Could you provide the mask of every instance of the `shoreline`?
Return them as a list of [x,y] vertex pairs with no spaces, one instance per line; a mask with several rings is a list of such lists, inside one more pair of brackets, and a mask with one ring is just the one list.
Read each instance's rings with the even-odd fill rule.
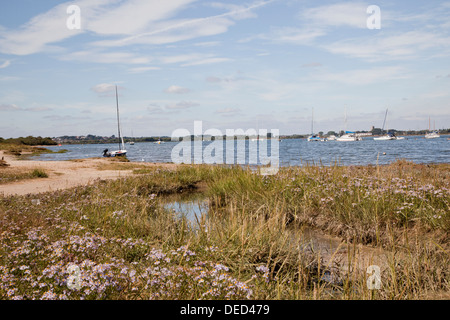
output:
[[[5,154],[4,150],[0,150],[0,159],[4,159],[9,166],[0,168],[0,170],[30,170],[39,169],[44,170],[48,174],[47,178],[26,179],[0,184],[0,195],[6,196],[17,195],[37,194],[51,191],[55,191],[83,185],[88,185],[99,179],[103,180],[108,179],[116,179],[133,174],[133,168],[128,170],[124,169],[101,169],[102,165],[106,167],[116,164],[127,164],[123,162],[114,162],[109,159],[97,158],[90,158],[75,160],[22,160],[12,155]],[[159,166],[169,168],[174,168],[177,164],[167,164],[147,163],[139,163],[140,167],[148,167]]]
[[[164,162],[126,162],[114,161],[114,158],[104,158],[100,157],[63,160],[52,160],[18,159],[17,156],[5,154],[5,150],[0,150],[0,159],[4,159],[9,166],[0,168],[0,170],[11,170],[18,169],[23,171],[38,169],[45,170],[49,177],[44,178],[24,179],[0,184],[0,196],[36,194],[90,184],[97,180],[116,179],[132,175],[134,169],[149,167],[161,167],[171,169],[179,167],[179,164]],[[365,167],[372,168],[389,166],[390,164],[343,165],[339,164],[330,165],[308,164],[306,166],[339,167]],[[449,165],[449,163],[418,163],[407,160],[403,161],[417,165],[431,165],[442,166]],[[287,168],[303,167],[302,165],[286,167]],[[102,166],[109,167],[117,167],[110,169],[103,169]],[[401,163],[403,159],[399,159],[395,161]],[[131,169],[125,169],[128,165]],[[280,165],[280,169],[285,167]]]

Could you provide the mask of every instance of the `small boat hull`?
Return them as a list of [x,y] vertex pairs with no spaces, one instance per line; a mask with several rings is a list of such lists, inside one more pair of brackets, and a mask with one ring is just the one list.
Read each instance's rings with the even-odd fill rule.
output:
[[425,135],[426,140],[427,139],[439,138],[441,136],[436,132],[432,132]]
[[125,156],[127,152],[126,150],[117,150],[119,151],[115,151],[111,152],[111,156],[115,157],[120,156]]

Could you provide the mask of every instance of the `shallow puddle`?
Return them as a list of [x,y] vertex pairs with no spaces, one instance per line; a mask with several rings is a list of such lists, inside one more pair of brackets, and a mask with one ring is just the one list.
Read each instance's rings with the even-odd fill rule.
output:
[[194,225],[200,221],[207,217],[208,209],[208,200],[203,193],[199,192],[191,192],[189,193],[184,193],[167,196],[161,198],[161,204],[165,209],[175,213],[180,218],[184,217],[190,222]]

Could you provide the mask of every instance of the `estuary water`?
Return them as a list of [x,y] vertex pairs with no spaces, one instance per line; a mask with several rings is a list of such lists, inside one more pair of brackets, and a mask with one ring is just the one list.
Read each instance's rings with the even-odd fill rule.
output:
[[[175,162],[172,153],[179,157],[187,154],[193,164],[195,158],[202,163],[209,163],[207,159],[213,159],[217,163],[230,163],[243,165],[266,164],[268,159],[279,159],[279,166],[301,166],[307,164],[338,165],[366,165],[387,164],[399,159],[403,159],[417,163],[450,163],[450,142],[445,135],[435,139],[426,139],[422,136],[410,136],[402,140],[375,141],[372,137],[366,137],[361,141],[345,142],[337,141],[309,142],[305,139],[288,139],[277,141],[266,140],[262,142],[246,140],[238,144],[236,140],[234,146],[230,148],[226,141],[199,141],[190,143],[189,147],[182,150],[180,142],[167,142],[159,144],[150,142],[144,143],[126,144],[127,154],[128,159],[133,162],[144,162],[167,163]],[[73,145],[51,146],[47,148],[56,152],[62,149],[68,149],[67,153],[44,154],[33,158],[33,160],[64,160],[101,157],[104,149],[111,151],[119,149],[117,144],[87,144],[85,145]],[[230,159],[233,152],[234,158]]]

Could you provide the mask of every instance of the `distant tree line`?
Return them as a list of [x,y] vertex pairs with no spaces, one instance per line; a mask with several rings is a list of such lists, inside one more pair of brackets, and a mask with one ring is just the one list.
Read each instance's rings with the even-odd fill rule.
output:
[[[10,144],[32,146],[40,145],[47,146],[55,145],[64,143],[65,144],[94,144],[119,143],[119,138],[113,135],[109,137],[99,136],[89,134],[86,136],[62,136],[53,138],[40,136],[36,137],[31,136],[5,139],[0,136],[0,143],[5,144]],[[397,135],[425,135],[429,130],[399,130],[393,129],[383,130],[379,128],[373,128],[369,131],[355,131],[358,133],[370,133],[375,136],[377,135],[381,135],[389,131],[393,132]],[[124,137],[124,142],[154,142],[159,140],[165,142],[171,141],[171,137],[165,136],[159,137]],[[307,138],[310,134],[294,134],[290,135],[280,135],[279,139],[298,139]],[[338,136],[344,133],[342,130],[340,132],[332,131],[328,131],[326,134],[322,131],[317,133],[321,136],[328,136],[333,135]],[[440,134],[450,134],[450,128],[438,130]],[[272,137],[270,131],[268,134],[269,138]],[[222,139],[226,139],[225,135]],[[214,136],[213,138],[210,140],[214,140]]]
[[[119,138],[114,135],[109,137],[103,136],[98,136],[89,134],[85,136],[66,136],[68,135],[53,138],[56,142],[60,143],[69,144],[107,144],[120,143]],[[166,142],[171,140],[171,138],[166,136],[162,137],[122,137],[125,143],[133,141],[134,142],[154,142],[160,140]]]
[[42,137],[40,136],[36,137],[30,136],[26,136],[28,137],[11,138],[5,139],[1,137],[0,138],[0,143],[6,144],[23,145],[32,146],[43,145],[48,146],[53,145],[57,145],[57,144],[52,138],[48,137]]

